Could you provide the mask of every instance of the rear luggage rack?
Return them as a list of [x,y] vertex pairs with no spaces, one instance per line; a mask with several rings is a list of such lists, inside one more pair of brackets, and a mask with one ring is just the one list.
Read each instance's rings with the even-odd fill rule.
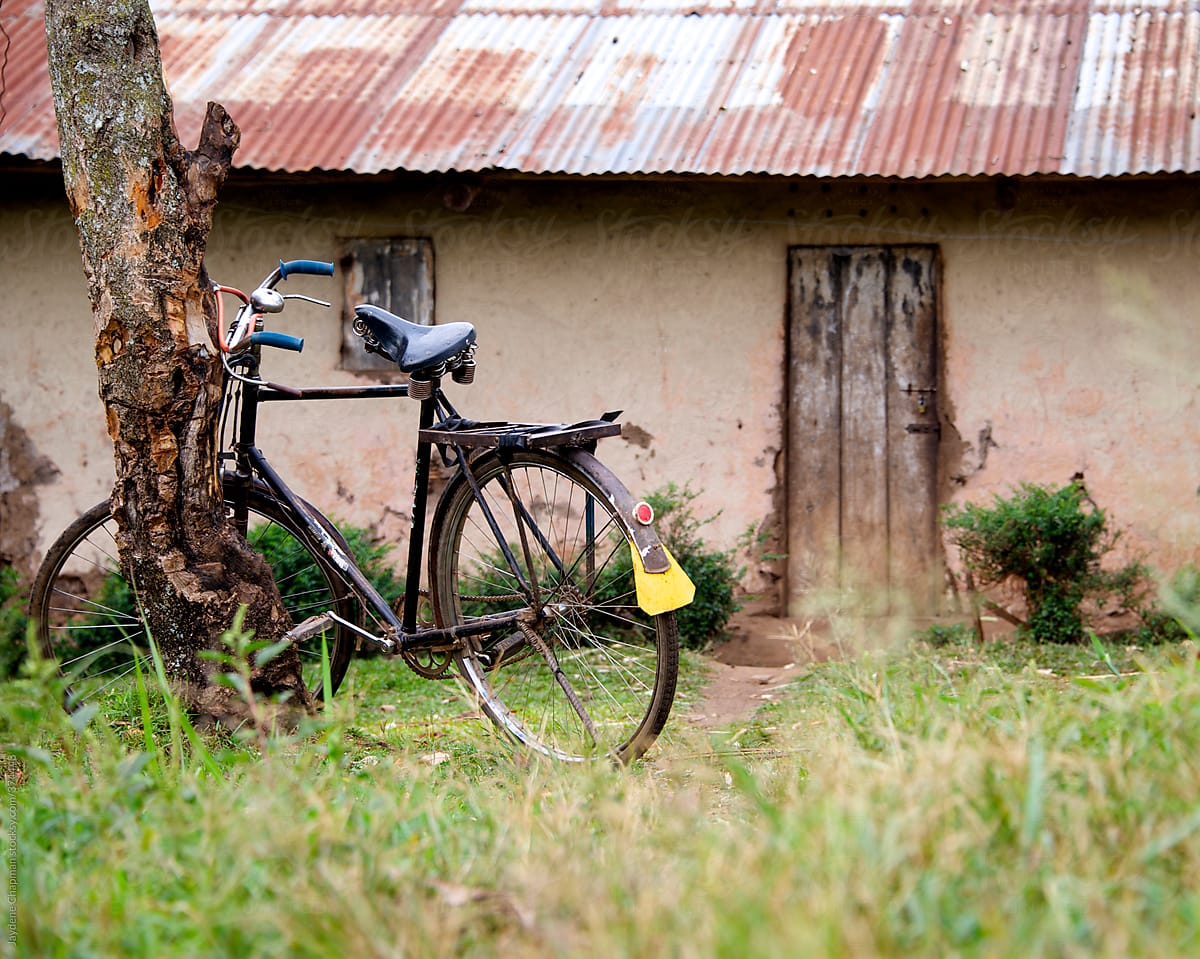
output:
[[481,422],[452,418],[420,431],[420,439],[438,446],[456,446],[466,448],[510,448],[531,449],[568,446],[583,447],[593,445],[598,439],[621,434],[621,424],[604,419],[591,420],[569,425],[496,422]]

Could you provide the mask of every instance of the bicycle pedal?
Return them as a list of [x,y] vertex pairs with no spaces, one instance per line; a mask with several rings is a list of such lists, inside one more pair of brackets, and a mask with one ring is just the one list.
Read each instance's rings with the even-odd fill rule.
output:
[[288,631],[282,639],[294,644],[301,642],[323,631],[332,625],[332,620],[328,613],[322,613],[308,618]]

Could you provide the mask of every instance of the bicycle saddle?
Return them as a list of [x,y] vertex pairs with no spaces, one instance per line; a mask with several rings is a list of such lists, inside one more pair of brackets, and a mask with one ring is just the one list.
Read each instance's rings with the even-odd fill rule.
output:
[[453,357],[475,342],[475,329],[470,323],[460,322],[429,326],[413,323],[377,306],[363,304],[355,307],[356,327],[361,323],[366,330],[365,341],[368,350],[384,356],[396,363],[403,372],[409,373],[433,367]]

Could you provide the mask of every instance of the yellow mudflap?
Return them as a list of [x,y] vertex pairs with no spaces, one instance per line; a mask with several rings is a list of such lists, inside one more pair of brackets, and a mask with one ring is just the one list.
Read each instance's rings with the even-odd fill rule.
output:
[[634,543],[630,541],[635,579],[635,585],[639,607],[649,615],[657,615],[686,606],[693,601],[695,593],[694,585],[670,552],[663,547],[670,561],[670,567],[664,573],[650,573],[645,570],[643,561]]

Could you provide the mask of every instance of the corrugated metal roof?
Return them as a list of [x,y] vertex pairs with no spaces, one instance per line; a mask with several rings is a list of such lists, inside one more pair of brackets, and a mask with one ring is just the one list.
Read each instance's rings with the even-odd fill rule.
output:
[[[152,0],[181,137],[194,142],[206,100],[222,101],[244,132],[238,165],[275,170],[432,171],[502,169],[525,172],[935,176],[1044,173],[1094,177],[1152,172],[1200,172],[1200,0],[1007,0],[815,2],[808,0],[267,0]],[[0,151],[47,160],[57,155],[57,137],[46,72],[41,0],[0,0],[0,20],[9,36]]]

